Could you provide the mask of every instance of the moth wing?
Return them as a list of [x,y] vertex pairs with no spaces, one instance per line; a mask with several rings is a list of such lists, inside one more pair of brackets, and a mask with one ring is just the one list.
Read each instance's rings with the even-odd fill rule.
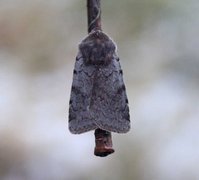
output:
[[80,51],[76,59],[74,71],[73,76],[73,80],[72,84],[70,100],[69,105],[69,128],[70,132],[74,134],[78,134],[86,132],[97,128],[97,127],[90,115],[89,108],[90,101],[93,84],[92,76],[95,71],[95,69],[93,66],[89,66],[85,65],[85,61],[82,55]]
[[123,80],[123,74],[120,66],[119,59],[119,58],[115,56],[115,57],[108,66],[103,67],[98,69],[94,86],[91,102],[91,116],[94,118],[97,125],[100,128],[108,131],[120,133],[125,133],[129,131],[130,129],[130,120],[128,102],[125,87]]

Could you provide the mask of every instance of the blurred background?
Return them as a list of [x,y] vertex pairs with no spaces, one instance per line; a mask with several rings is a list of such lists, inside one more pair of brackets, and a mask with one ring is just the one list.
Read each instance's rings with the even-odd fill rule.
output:
[[86,0],[0,0],[0,7],[0,180],[107,180],[111,179],[118,180],[199,180],[198,166],[199,162],[199,98],[198,94],[199,84],[199,0],[193,0],[102,0],[102,29],[111,36],[117,44],[128,95],[131,114],[132,130],[125,135],[113,134],[113,146],[117,152],[105,158],[100,158],[93,155],[94,147],[94,132],[90,132],[80,135],[71,135],[68,129],[68,105],[72,80],[72,75],[78,45],[87,33],[87,19]]

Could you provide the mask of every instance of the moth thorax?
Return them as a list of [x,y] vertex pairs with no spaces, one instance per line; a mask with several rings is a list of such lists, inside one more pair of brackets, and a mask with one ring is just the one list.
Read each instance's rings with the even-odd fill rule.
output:
[[92,49],[89,55],[89,60],[91,64],[108,64],[111,60],[113,57],[113,51],[109,51],[111,50],[101,46],[96,46],[93,48]]

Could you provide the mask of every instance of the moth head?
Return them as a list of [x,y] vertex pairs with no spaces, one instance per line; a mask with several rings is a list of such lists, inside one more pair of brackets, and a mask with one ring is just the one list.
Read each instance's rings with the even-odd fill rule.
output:
[[114,43],[106,34],[99,30],[94,30],[96,31],[93,31],[83,40],[79,46],[80,50],[82,53],[84,59],[87,64],[102,65],[108,64],[113,58],[113,56],[116,50],[116,47]]

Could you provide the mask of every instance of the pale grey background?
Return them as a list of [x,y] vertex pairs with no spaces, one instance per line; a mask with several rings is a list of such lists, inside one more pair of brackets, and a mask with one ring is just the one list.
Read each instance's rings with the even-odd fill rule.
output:
[[68,130],[68,104],[72,79],[72,73],[78,44],[87,34],[86,0],[0,0],[0,7],[0,180],[7,180],[110,180],[199,180],[199,174],[198,168],[199,160],[199,99],[198,95],[199,81],[199,0],[102,0],[102,20],[103,30],[111,36],[117,44],[130,104],[132,128],[128,134],[123,135],[113,134],[113,141],[116,152],[106,158],[98,158],[93,155],[94,145],[94,137],[93,132],[80,135],[71,135]]

